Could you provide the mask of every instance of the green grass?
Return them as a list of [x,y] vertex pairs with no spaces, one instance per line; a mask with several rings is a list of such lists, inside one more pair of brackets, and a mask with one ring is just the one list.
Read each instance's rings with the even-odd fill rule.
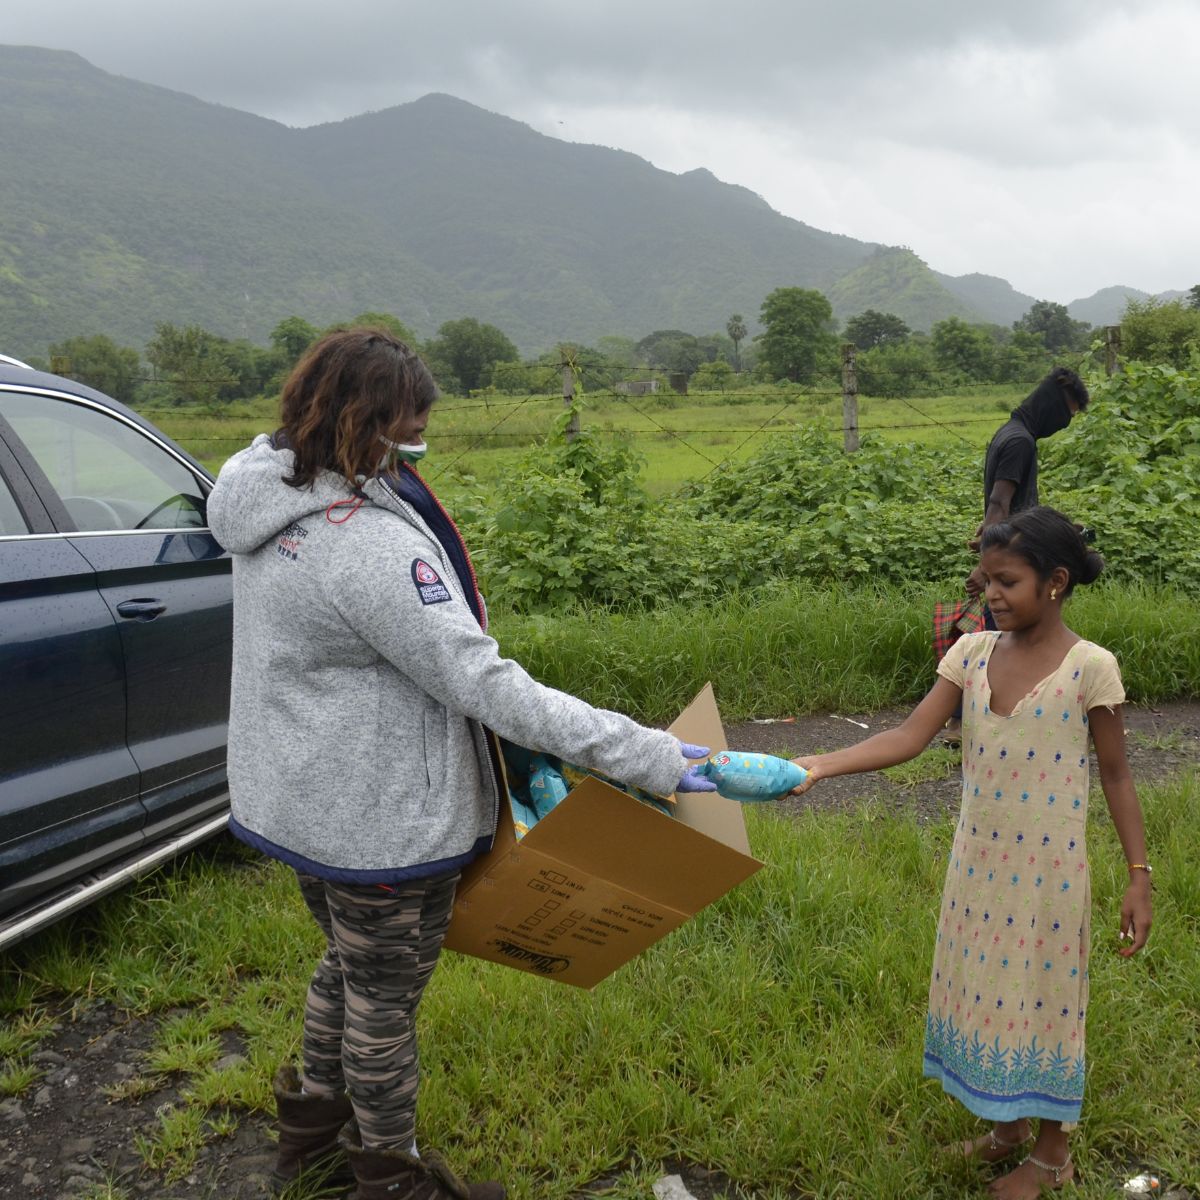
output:
[[[924,826],[865,797],[853,813],[806,812],[792,819],[748,808],[751,844],[765,869],[589,993],[447,953],[422,1005],[421,1140],[444,1150],[466,1175],[505,1178],[515,1200],[561,1197],[609,1170],[622,1172],[613,1196],[644,1197],[663,1160],[682,1159],[723,1171],[758,1197],[959,1197],[980,1187],[976,1171],[938,1156],[936,1144],[976,1131],[980,1124],[920,1077],[922,1030],[934,920],[953,822]],[[304,989],[322,943],[286,869],[214,847],[18,947],[4,964],[0,998],[13,1021],[22,1005],[103,996],[144,1015],[187,1007],[161,1024],[151,1061],[181,1074],[181,1100],[138,1145],[145,1161],[170,1179],[186,1174],[202,1142],[228,1133],[239,1111],[270,1108],[270,1071],[297,1048]],[[1200,1021],[1194,1004],[1200,969],[1200,780],[1191,774],[1143,795],[1156,866],[1156,923],[1147,953],[1132,962],[1116,957],[1114,933],[1124,865],[1101,803],[1092,805],[1094,928],[1086,1119],[1072,1142],[1084,1182],[1072,1195],[1110,1197],[1124,1167],[1144,1161],[1175,1182],[1200,1179]],[[220,1029],[236,1029],[246,1043],[246,1065],[218,1073],[209,1045]]]
[[26,1092],[41,1076],[42,1072],[36,1067],[28,1063],[14,1060],[0,1070],[0,1097],[19,1096]]
[[913,788],[924,782],[948,779],[959,773],[961,766],[961,750],[937,745],[926,750],[910,761],[882,770],[883,775],[904,788]]
[[[648,612],[616,613],[590,610],[544,617],[494,614],[491,627],[503,650],[543,682],[650,722],[671,722],[706,681],[712,681],[725,720],[791,715],[817,711],[860,712],[913,704],[933,685],[934,669],[930,640],[933,603],[955,595],[956,582],[942,584],[916,583],[911,587],[818,587],[789,583],[739,594],[713,606],[668,606]],[[1200,696],[1200,603],[1182,592],[1104,583],[1076,594],[1064,612],[1070,627],[1116,653],[1130,698],[1143,703]]]

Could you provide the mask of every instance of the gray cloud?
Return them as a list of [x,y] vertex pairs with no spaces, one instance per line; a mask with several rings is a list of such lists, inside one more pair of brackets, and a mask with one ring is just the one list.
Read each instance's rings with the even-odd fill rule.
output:
[[1189,286],[1200,273],[1200,242],[1178,197],[1200,191],[1200,152],[1193,114],[1200,106],[1200,80],[1189,59],[1200,30],[1200,10],[1192,0],[1146,0],[1137,7],[1084,5],[1083,0],[1010,0],[1004,5],[961,4],[961,0],[844,0],[838,6],[806,0],[659,0],[509,0],[447,0],[439,5],[377,0],[211,3],[184,9],[139,0],[112,0],[106,7],[53,0],[6,15],[4,40],[75,50],[103,69],[295,124],[335,120],[443,91],[529,122],[546,133],[630,149],[673,171],[708,165],[719,177],[748,185],[789,215],[866,239],[908,243],[940,269],[1002,273],[1021,289],[1066,300],[1112,282],[1154,289]]

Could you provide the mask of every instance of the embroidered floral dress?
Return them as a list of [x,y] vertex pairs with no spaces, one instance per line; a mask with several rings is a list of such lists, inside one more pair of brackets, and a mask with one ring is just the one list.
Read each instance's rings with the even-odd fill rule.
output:
[[937,933],[925,1043],[924,1072],[978,1116],[999,1122],[1037,1116],[1072,1123],[1079,1119],[1084,1085],[1084,1034],[1088,987],[1090,885],[1085,840],[1089,779],[1088,710],[1124,702],[1120,671],[1111,653],[1088,641],[1074,643],[1057,669],[1039,683],[1004,717],[991,711],[988,663],[1000,633],[988,631],[962,637],[942,659],[937,672],[963,689],[963,790],[961,811],[948,866]]

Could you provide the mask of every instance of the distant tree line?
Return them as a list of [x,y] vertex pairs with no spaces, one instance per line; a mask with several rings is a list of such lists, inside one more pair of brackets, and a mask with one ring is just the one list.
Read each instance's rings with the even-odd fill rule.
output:
[[[555,391],[561,384],[563,363],[568,360],[585,390],[659,374],[687,379],[690,390],[724,392],[772,384],[837,386],[841,342],[855,344],[860,391],[881,396],[917,395],[934,388],[989,383],[1025,383],[1039,378],[1053,363],[1082,358],[1093,351],[1099,331],[1071,317],[1064,305],[1040,299],[1011,327],[946,318],[925,333],[912,331],[898,315],[867,309],[838,326],[827,296],[813,289],[782,287],[770,292],[759,309],[760,332],[751,339],[744,316],[732,313],[723,331],[699,335],[676,329],[656,330],[639,339],[614,335],[599,338],[594,346],[558,346],[535,358],[522,358],[512,340],[497,327],[468,316],[446,322],[424,343],[391,313],[367,312],[323,329],[294,314],[279,322],[265,347],[240,339],[227,339],[196,325],[159,324],[142,354],[101,334],[72,337],[48,347],[48,359],[33,363],[89,384],[128,404],[146,406],[190,405],[217,408],[235,401],[276,394],[287,374],[309,346],[330,330],[365,324],[388,329],[419,351],[445,393],[524,394]],[[1200,283],[1177,301],[1130,301],[1122,317],[1122,357],[1182,367],[1200,358]]]

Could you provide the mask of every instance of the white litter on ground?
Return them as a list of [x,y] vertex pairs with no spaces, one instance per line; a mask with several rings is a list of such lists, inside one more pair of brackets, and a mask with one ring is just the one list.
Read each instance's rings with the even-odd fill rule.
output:
[[653,1184],[652,1190],[656,1200],[695,1200],[694,1196],[686,1188],[680,1176],[672,1175],[660,1179]]
[[1126,1194],[1133,1195],[1152,1196],[1158,1194],[1160,1189],[1160,1183],[1157,1177],[1149,1173],[1142,1173],[1125,1182],[1123,1190]]

